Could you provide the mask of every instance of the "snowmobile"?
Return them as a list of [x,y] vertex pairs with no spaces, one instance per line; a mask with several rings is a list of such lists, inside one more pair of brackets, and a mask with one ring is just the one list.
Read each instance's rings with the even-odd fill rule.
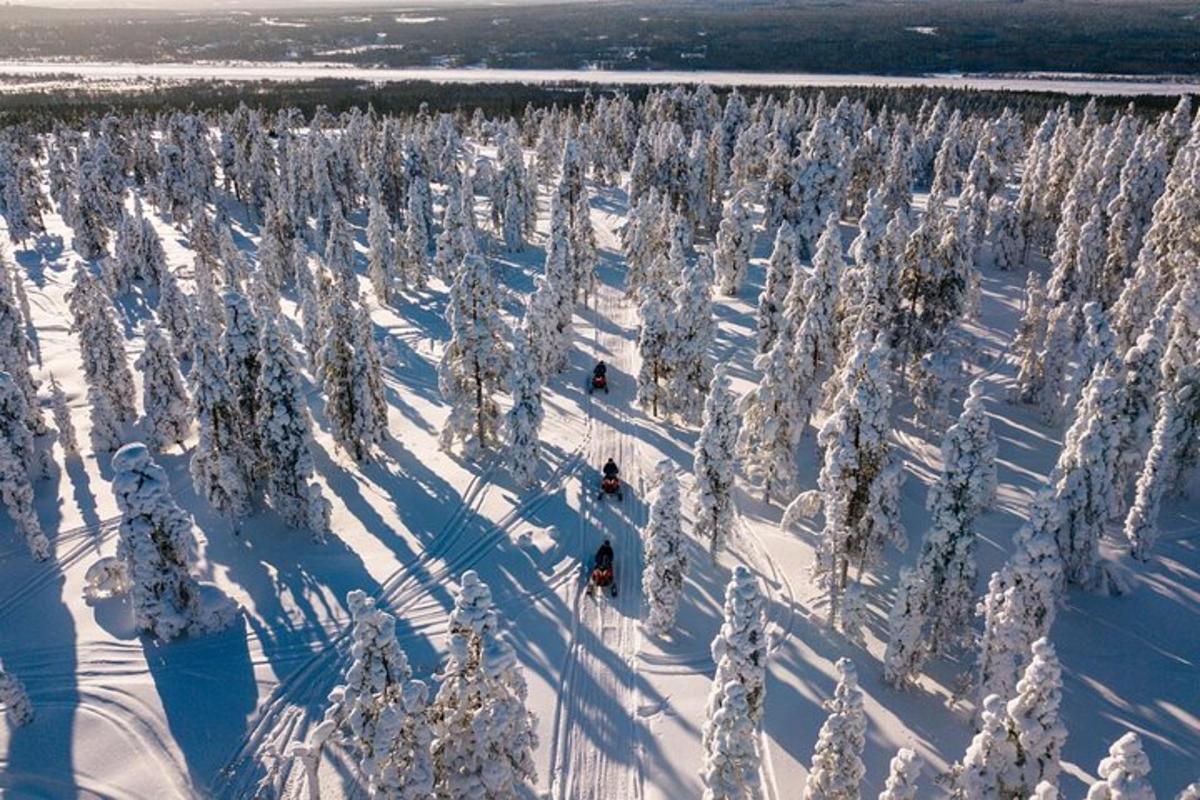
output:
[[605,374],[593,374],[589,387],[589,394],[601,390],[608,394],[609,390],[607,382],[607,378]]
[[590,574],[589,591],[596,596],[606,588],[614,598],[617,594],[617,587],[610,547],[607,554],[602,557],[603,547],[594,560],[592,570]]
[[599,499],[602,501],[606,495],[615,495],[618,501],[623,501],[623,491],[619,477],[614,475],[603,477],[600,484],[600,488]]

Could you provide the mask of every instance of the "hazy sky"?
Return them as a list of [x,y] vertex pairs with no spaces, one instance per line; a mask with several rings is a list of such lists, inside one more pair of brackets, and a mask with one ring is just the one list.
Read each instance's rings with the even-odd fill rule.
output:
[[511,5],[529,5],[539,3],[586,2],[590,0],[10,0],[12,5],[94,8],[210,9],[218,8],[271,9],[307,7],[357,7],[390,8],[467,5],[492,5],[500,7]]

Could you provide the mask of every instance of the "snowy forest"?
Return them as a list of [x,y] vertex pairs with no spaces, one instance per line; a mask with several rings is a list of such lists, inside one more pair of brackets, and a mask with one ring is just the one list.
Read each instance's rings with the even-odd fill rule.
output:
[[[1076,98],[1008,105],[1004,96],[866,93],[715,92],[705,87],[590,92],[574,106],[529,104],[521,114],[236,109],[106,113],[52,125],[0,128],[0,660],[0,790],[14,797],[125,797],[704,800],[1200,800],[1200,115],[1185,96],[1170,110]],[[598,584],[592,555],[611,542],[611,586]],[[600,488],[606,459],[619,466],[619,495]]]

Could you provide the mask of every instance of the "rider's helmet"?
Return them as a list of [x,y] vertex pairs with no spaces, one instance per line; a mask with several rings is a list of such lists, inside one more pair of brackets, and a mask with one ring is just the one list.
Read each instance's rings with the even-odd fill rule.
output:
[[610,545],[610,541],[609,539],[605,539],[604,541],[604,545]]

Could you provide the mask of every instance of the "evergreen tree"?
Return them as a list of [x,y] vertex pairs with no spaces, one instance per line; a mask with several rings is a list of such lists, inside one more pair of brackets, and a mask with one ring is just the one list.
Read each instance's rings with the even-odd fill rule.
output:
[[975,381],[958,422],[948,430],[942,444],[942,470],[930,489],[926,504],[933,522],[923,541],[915,572],[903,579],[889,621],[889,642],[885,657],[885,680],[899,687],[916,675],[926,654],[967,643],[976,577],[974,518],[991,504],[996,488],[995,458],[997,447],[982,403],[983,383]]
[[1056,785],[1060,769],[1060,759],[1067,732],[1059,717],[1062,689],[1061,667],[1053,647],[1046,638],[1040,638],[1032,644],[1032,658],[1016,688],[1016,693],[1006,706],[1008,737],[1016,746],[1015,776],[1020,789],[1019,797],[1025,798],[1044,780]]
[[143,372],[143,403],[146,425],[146,432],[150,446],[159,451],[164,450],[172,444],[177,444],[182,447],[190,432],[192,422],[190,402],[178,364],[170,346],[156,323],[151,320],[144,329],[145,348],[135,365]]
[[839,680],[833,697],[824,704],[829,713],[819,732],[803,794],[803,800],[858,800],[865,770],[862,759],[865,742],[866,721],[863,709],[863,693],[859,687],[855,666],[848,658],[841,658],[837,663]]
[[757,357],[753,367],[762,374],[759,384],[741,399],[739,409],[743,422],[737,445],[744,470],[751,479],[762,481],[764,502],[790,497],[795,481],[795,443],[799,438],[799,431],[807,422],[796,402],[797,379],[794,356],[796,325],[787,318],[768,352]]
[[464,573],[449,622],[449,660],[441,675],[442,682],[429,712],[435,733],[432,745],[436,796],[450,800],[501,800],[515,796],[519,788],[537,780],[532,754],[537,745],[534,716],[526,709],[527,687],[513,647],[499,635],[499,612],[493,607],[490,589],[473,570]]
[[117,419],[123,423],[132,423],[136,418],[134,385],[126,354],[123,335],[119,327],[110,301],[81,264],[76,270],[75,283],[67,299],[75,319],[73,329],[79,336],[85,376],[89,384],[105,395]]
[[969,745],[962,759],[951,770],[953,800],[995,800],[1000,797],[1010,800],[1024,796],[1018,793],[1019,782],[1017,763],[1018,756],[1016,744],[1009,736],[1004,701],[996,694],[984,698],[981,716],[981,726]]
[[481,256],[471,254],[464,259],[450,290],[450,298],[446,313],[451,335],[439,366],[439,388],[443,397],[451,406],[451,412],[443,428],[440,441],[443,448],[449,448],[457,438],[464,443],[468,457],[475,457],[496,439],[500,414],[496,399],[509,357],[506,341],[507,333],[500,317],[497,287],[487,263]]
[[717,235],[713,261],[719,288],[722,293],[728,296],[734,296],[739,292],[746,275],[754,239],[752,222],[748,208],[751,198],[748,190],[740,190],[726,205]]
[[680,283],[672,294],[673,308],[664,355],[669,371],[667,389],[673,411],[690,423],[695,424],[700,421],[705,396],[712,378],[712,367],[706,358],[715,338],[716,327],[712,309],[711,292],[712,276],[708,258],[702,255],[699,260],[685,267],[680,277]]
[[707,542],[714,556],[723,548],[736,523],[736,514],[733,504],[736,449],[738,431],[737,400],[731,389],[731,382],[724,368],[719,366],[715,372],[705,404],[701,431],[695,447],[694,459],[696,519],[694,530],[696,535]]
[[1019,368],[1015,393],[1022,402],[1033,403],[1040,397],[1045,377],[1040,347],[1047,334],[1048,319],[1044,289],[1036,272],[1030,271],[1027,276],[1024,298],[1024,313],[1011,349],[1018,361]]
[[530,336],[528,330],[522,330],[514,337],[511,367],[508,376],[508,387],[512,400],[512,405],[505,418],[506,455],[510,470],[519,486],[526,488],[535,485],[540,457],[539,430],[544,417],[541,396],[541,385],[538,366],[534,360],[528,343]]
[[211,329],[207,326],[198,326],[195,331],[192,365],[189,377],[194,415],[198,424],[199,438],[190,463],[190,472],[196,492],[207,500],[217,511],[233,516],[242,516],[249,511],[250,477],[244,470],[248,462],[241,450],[245,444],[239,437],[239,411],[235,392],[225,373],[225,369]]
[[1151,768],[1149,760],[1143,750],[1138,733],[1128,732],[1111,745],[1108,756],[1101,761],[1098,768],[1099,779],[1090,786],[1086,800],[1155,800],[1155,794],[1147,778]]
[[760,771],[761,756],[759,752],[756,726],[749,718],[746,687],[736,680],[731,680],[713,691],[716,703],[710,700],[709,715],[704,725],[706,744],[705,760],[701,775],[705,788],[702,800],[758,800],[762,794]]
[[798,245],[794,232],[790,224],[783,222],[777,231],[772,253],[768,262],[765,288],[759,297],[757,319],[758,347],[760,354],[769,351],[784,324],[785,302],[795,275],[799,272]]
[[260,334],[261,367],[257,383],[257,416],[255,422],[262,451],[267,495],[272,506],[289,526],[308,529],[316,540],[323,540],[329,529],[330,504],[323,496],[319,484],[313,480],[314,468],[311,452],[312,424],[299,382],[298,368],[290,341],[274,316],[267,315]]
[[[848,586],[850,566],[857,566],[859,574],[879,561],[884,545],[889,542],[903,548],[905,541],[898,510],[899,466],[890,456],[888,411],[891,397],[886,374],[887,347],[881,335],[875,339],[865,330],[856,335],[855,346],[846,365],[839,394],[817,440],[824,450],[824,461],[818,480],[820,500],[815,503],[824,507],[825,522],[812,575],[828,594],[830,625],[836,625],[842,596]],[[784,514],[785,524],[814,506],[814,496],[804,492]]]
[[890,761],[889,772],[884,789],[879,796],[878,800],[917,800],[917,783],[922,767],[922,760],[914,751],[908,748],[902,747],[897,752],[896,756]]
[[57,439],[63,451],[65,459],[79,458],[79,453],[75,429],[72,420],[70,408],[64,391],[52,374],[50,378],[51,400],[54,419],[57,432]]
[[4,709],[10,722],[17,727],[25,725],[33,721],[34,717],[34,710],[23,684],[16,676],[7,671],[0,664],[0,704]]
[[637,402],[644,408],[648,408],[654,416],[667,412],[670,398],[666,385],[671,375],[668,358],[668,349],[671,343],[671,332],[667,306],[663,298],[657,292],[649,294],[639,307],[640,326],[637,345],[641,362],[637,378]]
[[419,287],[425,286],[429,269],[429,233],[431,222],[427,215],[428,185],[422,186],[415,180],[410,183],[403,246],[396,249],[397,258],[403,258],[399,271],[406,283]]
[[716,667],[708,708],[709,720],[715,715],[723,688],[728,681],[737,681],[745,688],[748,718],[756,728],[761,725],[764,709],[767,652],[765,602],[759,582],[745,565],[738,565],[734,570],[725,593],[723,624],[711,646],[712,657]]
[[649,520],[645,532],[645,564],[642,577],[643,592],[647,600],[647,628],[657,636],[666,636],[674,625],[688,564],[685,539],[682,527],[680,489],[674,465],[667,460],[658,465],[656,478],[658,489],[651,503]]
[[378,302],[382,305],[391,305],[397,286],[397,276],[393,274],[396,259],[391,220],[380,199],[376,197],[371,200],[367,229],[368,253],[368,276]]
[[169,333],[174,353],[177,359],[190,358],[193,346],[192,335],[194,307],[191,299],[181,291],[174,274],[169,270],[164,270],[161,277],[157,317]]
[[17,531],[23,535],[33,557],[40,561],[49,557],[49,545],[33,507],[34,494],[31,481],[37,477],[35,469],[39,464],[34,448],[33,438],[25,423],[24,401],[18,388],[10,375],[0,371],[0,500],[8,511]]
[[373,600],[359,589],[346,595],[353,626],[352,663],[345,676],[345,681],[330,693],[331,704],[324,717],[358,757],[358,764],[372,797],[402,798],[406,800],[424,800],[433,797],[434,779],[430,750],[432,734],[426,714],[427,687],[422,681],[412,680],[410,666],[396,639],[394,617],[378,608]]
[[113,490],[122,515],[116,558],[124,563],[131,585],[133,610],[138,628],[162,640],[170,640],[182,634],[200,634],[224,629],[232,620],[238,609],[225,598],[219,603],[202,604],[200,588],[192,573],[196,566],[196,551],[191,519],[172,499],[166,474],[153,460],[148,449],[140,443],[132,443],[121,448],[113,457]]
[[90,385],[87,389],[87,401],[90,408],[91,429],[90,438],[95,452],[114,452],[125,443],[125,435],[122,424],[118,420],[106,394]]
[[796,271],[785,306],[789,309],[789,318],[793,316],[792,310],[804,306],[795,332],[794,355],[795,372],[793,392],[796,424],[792,426],[793,443],[798,441],[809,421],[820,397],[821,386],[836,366],[838,339],[836,314],[839,304],[839,279],[844,269],[840,232],[836,218],[831,215],[827,222],[825,231],[817,242],[812,274],[800,282],[803,272]]

